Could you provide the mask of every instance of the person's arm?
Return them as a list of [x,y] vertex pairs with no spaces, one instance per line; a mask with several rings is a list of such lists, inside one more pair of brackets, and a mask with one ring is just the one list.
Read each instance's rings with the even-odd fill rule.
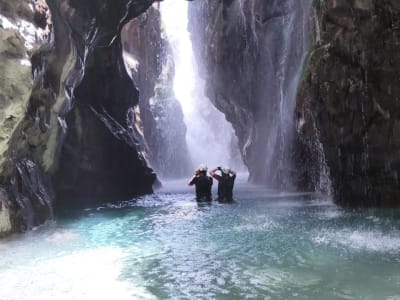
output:
[[218,174],[217,176],[216,171],[221,170],[221,167],[218,167],[214,168],[214,169],[210,171],[210,174],[213,178],[218,179]]
[[195,181],[197,177],[199,174],[199,170],[197,169],[196,168],[194,176],[189,180],[188,185],[190,186],[196,183],[195,182]]
[[191,186],[195,183],[195,180],[197,176],[195,175],[188,181],[188,185]]
[[230,176],[235,179],[237,174],[234,170],[231,170],[230,172]]

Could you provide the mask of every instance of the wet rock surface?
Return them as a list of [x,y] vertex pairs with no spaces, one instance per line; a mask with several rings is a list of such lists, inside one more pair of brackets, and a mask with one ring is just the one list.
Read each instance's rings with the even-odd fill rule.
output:
[[50,11],[44,1],[11,1],[1,0],[0,6],[0,139],[0,235],[15,231],[25,230],[42,223],[52,216],[52,189],[42,174],[40,168],[33,161],[22,155],[16,158],[16,153],[25,149],[25,153],[29,152],[29,144],[25,141],[32,138],[23,130],[24,140],[17,144],[15,136],[23,127],[26,120],[25,114],[32,90],[36,84],[35,79],[32,75],[32,68],[31,57],[43,47],[49,43],[51,24]]
[[[15,128],[24,116],[25,110],[34,82],[33,83],[30,58],[34,52],[38,50],[43,44],[47,43],[49,37],[51,22],[48,8],[44,1],[36,1],[35,3],[10,1],[2,0],[0,3],[0,66],[1,70],[0,75],[0,165],[4,160],[4,154],[7,148],[7,144]],[[40,23],[36,20],[40,18]]]
[[400,60],[398,53],[400,42],[400,6],[397,0],[379,1],[317,1],[316,44],[310,55],[310,62],[297,98],[298,131],[305,141],[315,143],[319,139],[330,172],[335,199],[341,205],[384,206],[399,206],[400,192],[398,177],[399,171],[399,156],[400,142],[399,138]]
[[[191,6],[190,24],[198,60],[202,62],[206,76],[208,96],[233,125],[238,136],[244,160],[249,169],[252,181],[286,189],[292,186],[301,190],[314,190],[333,193],[334,199],[339,205],[370,206],[399,206],[398,157],[399,148],[398,113],[400,61],[397,54],[399,43],[399,4],[395,1],[313,1],[313,8],[305,1],[236,1],[195,1]],[[304,40],[310,46],[313,39],[307,39],[307,34],[314,36],[312,48],[304,47]],[[303,53],[307,54],[303,67],[299,56]],[[296,81],[301,80],[301,85],[297,88]],[[291,110],[280,109],[291,105]],[[287,99],[295,99],[290,104]]]
[[[151,7],[145,14],[126,25],[122,33],[123,43],[127,64],[140,91],[139,102],[141,125],[145,139],[150,163],[162,178],[180,178],[188,176],[192,169],[186,142],[186,126],[183,120],[183,113],[179,102],[175,97],[173,89],[173,83],[175,67],[171,49],[165,33],[162,28],[160,12],[156,7]],[[130,59],[136,61],[129,64]]]
[[[190,22],[194,48],[207,84],[207,95],[232,124],[238,137],[243,158],[250,171],[252,181],[280,188],[321,189],[329,174],[336,202],[342,205],[373,206],[399,206],[400,189],[398,179],[400,138],[399,85],[400,6],[396,0],[314,1],[315,17],[312,12],[311,1],[241,1],[237,0],[213,1],[191,1]],[[151,149],[150,160],[162,170],[171,170],[170,166],[183,166],[182,160],[186,160],[183,122],[169,126],[172,119],[182,119],[182,113],[170,88],[174,70],[168,47],[163,40],[157,10],[152,10],[128,31],[137,43],[128,49],[140,64],[132,73],[137,87],[129,76],[123,56],[120,33],[124,25],[150,7],[152,1],[116,1],[78,0],[18,1],[0,0],[0,234],[30,229],[53,217],[53,206],[90,206],[105,201],[121,200],[151,192],[156,176],[146,163],[145,152]],[[315,23],[314,47],[309,52],[311,29],[311,23]],[[178,152],[179,162],[164,159]],[[140,103],[137,85],[143,89]],[[140,119],[135,108],[139,103],[141,112]],[[183,167],[175,174],[185,174]]]
[[293,148],[296,142],[295,127],[293,115],[295,104],[295,93],[310,42],[311,24],[311,1],[258,1],[248,0],[212,1],[191,2],[189,9],[190,14],[189,25],[198,62],[203,68],[201,73],[205,76],[207,96],[232,124],[238,137],[240,147],[244,162],[249,169],[251,181],[281,189],[294,189],[298,186],[299,170],[293,168]]
[[[47,4],[51,13],[50,27],[52,31],[49,40],[33,51],[29,53],[15,42],[8,44],[16,45],[14,53],[18,59],[23,55],[31,60],[32,79],[22,94],[29,96],[19,102],[27,101],[26,112],[12,130],[4,157],[0,179],[3,192],[1,198],[2,220],[7,214],[10,225],[7,231],[17,231],[29,229],[52,217],[54,203],[60,206],[80,206],[95,205],[102,202],[127,199],[137,195],[152,192],[152,185],[156,177],[137,148],[138,137],[132,127],[131,110],[138,102],[138,91],[126,71],[122,57],[120,34],[123,25],[146,10],[151,5],[151,1],[56,1],[48,0]],[[40,27],[45,24],[41,12],[47,11],[41,4],[32,11],[31,6],[2,1],[0,6],[7,9],[7,18],[14,19],[26,14],[26,8],[31,9],[31,22]],[[15,82],[26,83],[20,75]]]

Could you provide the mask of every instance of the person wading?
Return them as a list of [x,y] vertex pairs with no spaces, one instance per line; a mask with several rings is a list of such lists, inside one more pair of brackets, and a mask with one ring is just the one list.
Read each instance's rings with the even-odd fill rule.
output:
[[[217,167],[211,171],[210,175],[218,181],[218,201],[221,202],[232,202],[233,200],[233,190],[234,184],[236,177],[236,172],[228,168],[218,167]],[[215,172],[220,171],[221,175],[219,175]]]
[[211,193],[211,188],[213,183],[213,179],[211,177],[207,176],[207,166],[205,165],[200,165],[198,169],[195,170],[195,174],[190,180],[188,183],[189,186],[195,185],[196,193],[196,200],[199,201],[210,201],[212,200]]

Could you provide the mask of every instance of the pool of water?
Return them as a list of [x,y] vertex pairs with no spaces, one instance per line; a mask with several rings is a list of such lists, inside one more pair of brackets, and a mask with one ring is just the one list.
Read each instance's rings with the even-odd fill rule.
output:
[[335,207],[329,200],[313,195],[277,193],[240,183],[236,187],[236,202],[232,204],[197,204],[193,199],[193,191],[177,181],[155,194],[118,205],[107,205],[99,208],[68,212],[49,223],[29,233],[0,240],[0,300],[41,299],[288,299],[400,299],[400,212],[391,210],[348,210]]

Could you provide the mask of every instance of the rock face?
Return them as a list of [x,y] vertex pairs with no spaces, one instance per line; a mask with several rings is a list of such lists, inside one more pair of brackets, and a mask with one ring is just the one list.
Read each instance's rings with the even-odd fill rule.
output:
[[302,85],[299,91],[297,106],[298,128],[300,134],[307,142],[314,143],[319,139],[329,168],[336,202],[344,205],[400,206],[399,176],[400,166],[399,154],[400,146],[400,117],[399,113],[400,97],[400,57],[398,53],[400,42],[400,3],[396,0],[374,1],[370,0],[356,1],[317,1],[316,45],[311,53],[310,62]]
[[146,13],[139,18],[132,21],[124,27],[122,34],[123,44],[127,61],[132,60],[137,61],[130,68],[134,79],[140,91],[139,99],[140,115],[142,122],[143,131],[149,154],[149,160],[151,164],[162,178],[181,178],[187,176],[192,168],[186,142],[186,126],[183,120],[183,114],[180,104],[174,95],[173,88],[174,71],[175,67],[171,49],[165,33],[162,29],[160,10],[152,6]]
[[[51,190],[45,191],[46,184],[39,174],[36,174],[37,168],[27,157],[23,157],[19,160],[12,163],[6,159],[19,150],[9,146],[13,144],[13,134],[19,130],[24,122],[24,115],[30,94],[35,83],[32,77],[32,70],[30,58],[42,47],[49,42],[51,22],[49,9],[44,1],[36,1],[32,3],[25,1],[11,1],[1,0],[0,5],[0,184],[0,235],[24,226],[22,222],[40,222],[43,214],[47,214],[46,218],[52,215],[51,198]],[[31,197],[32,201],[26,201],[26,197]],[[25,194],[18,193],[24,189]],[[25,139],[31,138],[25,134]]]
[[[9,39],[7,49],[15,49],[14,58],[31,57],[33,80],[26,80],[26,72],[17,73],[12,80],[22,84],[16,104],[28,101],[26,113],[11,130],[12,134],[7,141],[7,147],[1,167],[0,231],[25,230],[42,223],[52,216],[54,198],[59,206],[92,205],[102,201],[122,200],[140,194],[151,192],[155,174],[147,166],[142,154],[136,149],[138,144],[131,111],[138,102],[138,92],[126,71],[122,57],[120,34],[123,25],[146,10],[151,5],[151,1],[134,1],[123,0],[113,1],[58,1],[48,0],[47,4],[51,12],[51,22],[45,21],[41,13],[33,12],[30,21],[37,26],[51,23],[51,40],[32,53],[28,53],[21,45],[20,37]],[[2,0],[0,5],[7,8],[11,15],[18,16],[30,6]],[[31,86],[23,87],[28,81],[33,86],[28,100],[24,98]],[[13,99],[2,100],[0,104],[13,105]]]
[[[244,162],[249,167],[252,181],[280,188],[318,189],[323,186],[329,173],[336,202],[343,205],[399,206],[400,193],[399,184],[400,115],[398,111],[400,92],[400,57],[397,53],[400,42],[400,5],[397,0],[336,0],[314,1],[315,17],[310,0],[206,0],[190,2],[190,24],[195,52],[207,84],[207,95],[232,124],[238,136]],[[170,88],[174,70],[168,47],[162,36],[158,12],[154,9],[128,32],[135,36],[136,43],[126,47],[140,64],[133,76],[142,92],[140,121],[135,107],[139,100],[138,91],[126,70],[120,34],[123,26],[146,10],[153,1],[105,0],[74,0],[22,1],[0,0],[0,234],[30,229],[52,217],[54,204],[61,206],[83,206],[105,201],[120,200],[152,191],[155,175],[144,159],[145,146],[140,131],[144,129],[151,161],[164,175],[187,158],[184,141],[185,129],[183,122],[173,122],[177,127],[169,127],[171,118],[182,120],[182,113]],[[313,23],[315,28],[314,48],[310,48]],[[183,167],[174,174],[186,173]],[[173,152],[175,160],[167,160]]]
[[[194,2],[191,6],[191,29],[198,59],[204,63],[204,71],[208,83],[207,92],[218,108],[225,113],[237,132],[246,164],[249,168],[253,180],[282,187],[293,185],[298,189],[331,191],[336,202],[341,205],[368,206],[399,206],[399,173],[400,125],[398,111],[400,90],[399,85],[400,60],[398,55],[400,22],[400,6],[396,0],[313,1],[314,10],[309,1],[271,1],[229,0]],[[307,39],[307,33],[314,35],[313,39]],[[290,178],[289,185],[282,176]],[[282,106],[292,108],[283,111]]]
[[296,91],[311,40],[311,31],[312,1],[307,0],[289,1],[241,0],[217,1],[210,0],[190,2],[190,30],[199,65],[203,65],[203,72],[207,84],[206,89],[207,95],[219,110],[225,113],[227,120],[231,122],[237,134],[244,162],[249,169],[251,181],[283,189],[294,189],[297,184],[299,171],[294,168],[293,146],[296,142],[294,115]]

